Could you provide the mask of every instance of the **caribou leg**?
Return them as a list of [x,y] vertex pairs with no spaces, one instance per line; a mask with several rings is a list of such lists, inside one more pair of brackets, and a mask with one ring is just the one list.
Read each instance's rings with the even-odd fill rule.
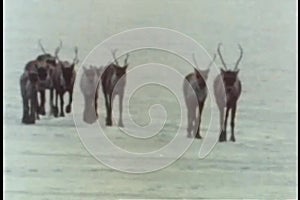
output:
[[45,90],[40,90],[39,92],[40,96],[40,100],[41,100],[40,104],[38,108],[38,112],[39,114],[44,115],[46,114],[45,109]]
[[64,111],[64,92],[60,92],[59,97],[60,95],[60,107],[61,111],[60,109],[61,113],[60,111],[60,116],[63,117],[65,116]]
[[29,122],[28,118],[29,120],[29,102],[27,97],[25,96],[27,95],[22,95],[23,107],[23,112],[22,123],[28,124],[27,123]]
[[109,102],[110,100],[107,94],[105,93],[104,92],[105,99],[106,111],[107,115],[106,120],[106,124],[107,126],[111,126],[112,125],[111,114],[111,102]]
[[98,117],[98,111],[97,113],[98,109],[98,91],[96,91],[94,100],[95,112],[97,119]]
[[28,122],[29,124],[33,124],[35,123],[36,115],[36,113],[38,118],[37,108],[38,104],[37,99],[37,92],[35,88],[33,87],[35,86],[31,86],[30,99],[30,113]]
[[[224,107],[219,106],[221,107],[219,107],[220,115],[220,133],[221,131],[219,138],[219,142],[227,141],[226,140],[226,133],[222,130],[224,130]],[[225,134],[225,138],[224,136]]]
[[199,114],[196,122],[195,123],[199,122],[198,123],[197,130],[195,137],[195,138],[200,139],[202,138],[200,134],[200,131],[201,117],[204,105],[204,102],[200,102],[198,103],[199,105]]
[[122,116],[123,110],[123,94],[119,94],[119,119],[118,126],[123,127],[124,127]]
[[54,113],[54,110],[53,105],[54,107],[53,102],[53,95],[54,89],[52,88],[50,88],[50,102],[49,100],[50,108],[50,115]]
[[194,109],[190,107],[188,107],[188,120],[187,133],[187,137],[189,138],[193,137],[192,131],[195,129],[193,125],[193,122],[196,117],[195,109]]
[[235,138],[234,131],[235,121],[234,123],[235,119],[236,109],[236,105],[237,104],[233,105],[231,112],[231,135],[230,140],[234,142],[236,141]]
[[70,113],[71,111],[72,98],[73,94],[73,90],[69,90],[69,103],[66,108],[66,113]]
[[229,113],[229,109],[231,108],[227,107],[226,110],[225,118],[223,126],[219,140],[221,142],[223,142],[227,140],[226,138],[227,138],[226,136],[227,122],[228,117]]
[[55,104],[53,108],[53,113],[55,117],[58,117],[58,98],[59,94],[58,90],[55,90]]

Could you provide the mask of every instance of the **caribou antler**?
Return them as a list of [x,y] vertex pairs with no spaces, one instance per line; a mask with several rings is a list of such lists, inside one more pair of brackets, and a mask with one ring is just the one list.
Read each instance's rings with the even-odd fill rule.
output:
[[237,61],[235,66],[234,70],[237,70],[239,64],[242,58],[243,54],[243,50],[240,44],[238,44],[238,46],[240,50],[240,56]]
[[207,68],[210,68],[211,66],[214,62],[216,58],[216,54],[215,53],[211,62],[210,62]]
[[195,56],[194,52],[192,55],[194,63],[197,67],[199,67],[195,57]]
[[219,42],[217,51],[218,53],[220,58],[223,65],[226,70],[227,70],[227,67],[225,62],[221,54],[220,48],[222,45],[222,43],[220,43]]
[[55,57],[58,58],[58,54],[60,50],[62,47],[62,42],[60,39],[60,44],[59,45],[55,50]]
[[75,58],[73,59],[73,63],[76,64],[78,64],[79,61],[78,56],[78,48],[76,45],[74,49],[75,53]]
[[46,54],[46,52],[41,42],[41,38],[40,40],[39,38],[38,43],[43,53]]
[[116,55],[117,49],[113,50],[111,51],[113,52],[111,52],[115,62],[115,64],[119,66],[119,64],[117,60]]
[[126,57],[124,61],[124,66],[128,65],[128,61],[129,55],[127,52]]

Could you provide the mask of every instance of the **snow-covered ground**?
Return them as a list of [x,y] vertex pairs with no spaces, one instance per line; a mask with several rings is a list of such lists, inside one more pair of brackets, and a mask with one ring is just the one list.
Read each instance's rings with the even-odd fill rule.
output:
[[[296,138],[295,51],[295,1],[188,1],[133,0],[109,1],[56,1],[50,0],[38,1],[6,0],[5,95],[5,195],[7,199],[88,199],[151,198],[161,199],[192,198],[198,199],[205,198],[221,199],[246,198],[279,199],[296,198]],[[21,125],[22,110],[18,79],[24,68],[25,63],[40,53],[37,42],[40,37],[46,48],[53,52],[60,38],[65,43],[60,54],[62,59],[73,59],[73,46],[78,45],[81,61],[99,43],[113,34],[129,29],[144,26],[156,26],[174,29],[189,35],[206,48],[209,53],[214,53],[219,41],[223,41],[225,58],[232,67],[238,54],[236,43],[240,42],[244,49],[244,57],[240,65],[241,70],[239,76],[243,84],[243,91],[238,107],[236,126],[236,143],[218,143],[210,154],[202,160],[197,157],[202,141],[196,140],[180,159],[168,167],[158,171],[144,174],[131,174],[119,172],[103,165],[90,155],[82,144],[76,130],[72,114],[62,118],[44,117],[34,125]],[[176,99],[168,92],[156,87],[150,87],[136,92],[130,108],[133,120],[142,125],[149,123],[148,108],[153,104],[160,103],[164,105],[169,117],[162,132],[149,142],[138,144],[124,136],[117,127],[105,129],[110,139],[116,144],[129,150],[143,152],[160,148],[172,139],[177,129],[180,112]],[[185,75],[193,70],[181,61],[162,52],[149,50],[132,53],[129,60],[131,70],[136,66],[153,61],[170,65]],[[213,102],[208,98],[204,113],[202,131],[207,131],[210,117],[218,118],[218,112]],[[100,102],[100,123],[104,124],[105,110],[101,91]],[[76,101],[75,116],[81,116],[82,112],[80,101]],[[178,131],[183,140],[187,140],[184,124]],[[215,135],[219,127],[217,123],[211,125],[210,129]],[[149,158],[143,162],[151,164],[158,160]],[[114,152],[104,152],[106,157],[111,158]],[[80,98],[80,91],[76,90],[75,98]],[[124,41],[120,46],[129,44],[134,41]],[[159,120],[164,120],[162,116],[152,115]],[[178,90],[182,90],[182,83],[178,83]],[[124,157],[115,157],[121,160],[131,159]],[[216,74],[210,74],[212,80]]]

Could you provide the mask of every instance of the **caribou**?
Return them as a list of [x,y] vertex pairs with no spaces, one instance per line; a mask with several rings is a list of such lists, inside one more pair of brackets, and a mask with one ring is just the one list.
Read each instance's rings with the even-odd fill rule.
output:
[[[198,65],[194,54],[193,53],[193,58],[195,66],[199,69],[194,68],[194,72],[187,75],[185,78],[183,86],[183,90],[185,101],[187,108],[188,125],[187,128],[187,137],[192,138],[190,137],[194,137],[198,139],[201,139],[202,137],[200,133],[200,129],[201,117],[203,109],[207,95],[207,89],[206,80],[207,80],[211,65],[213,64],[216,57],[216,55],[214,55],[214,57],[205,70],[200,70]],[[198,107],[198,115],[196,115],[197,109]]]
[[[243,56],[243,50],[240,44],[238,46],[240,51],[240,55],[237,61],[233,70],[228,69],[226,64],[223,58],[220,49],[223,43],[219,43],[217,51],[221,61],[224,68],[220,68],[220,74],[215,78],[214,83],[214,94],[215,98],[220,114],[220,131],[219,142],[223,142],[227,140],[226,135],[227,119],[231,110],[231,135],[230,140],[234,142],[236,141],[234,131],[235,123],[235,119],[237,107],[237,102],[240,96],[242,90],[242,86],[241,82],[238,77],[239,70],[238,66]],[[225,118],[224,120],[224,111],[226,107]]]
[[[69,101],[67,106],[66,107],[66,113],[70,113],[71,111],[71,107],[73,96],[73,92],[74,84],[76,76],[75,65],[79,63],[78,56],[78,48],[76,47],[74,48],[75,54],[75,56],[72,63],[68,61],[62,61],[58,59],[58,63],[56,67],[55,67],[53,71],[52,76],[53,87],[55,91],[55,103],[53,106],[53,113],[55,117],[61,116],[61,117],[65,116],[64,109],[64,95],[67,91],[69,94]],[[58,102],[58,95],[60,98],[60,113],[59,115]]]
[[100,78],[103,70],[103,66],[98,68],[96,67],[91,65],[90,68],[83,67],[83,73],[80,80],[80,88],[82,93],[84,97],[84,104],[83,121],[90,124],[95,122],[98,117],[98,111],[97,113],[98,106],[98,102],[97,104],[98,98],[98,91],[100,82]]
[[20,87],[23,105],[23,110],[22,123],[27,124],[34,124],[36,119],[38,119],[38,115],[37,111],[38,105],[37,99],[38,81],[38,74],[36,69],[31,68],[29,69],[24,71],[21,76],[20,79]]
[[[55,68],[55,58],[50,54],[46,52],[39,39],[39,44],[44,54],[40,55],[34,60],[32,60],[26,63],[24,71],[20,78],[20,86],[23,105],[23,112],[22,123],[29,124],[35,123],[35,119],[39,119],[39,115],[45,115],[45,89],[53,87],[52,86],[51,71],[54,66]],[[40,93],[40,103],[38,100],[38,93]],[[56,55],[59,51],[59,46],[56,50]]]
[[113,50],[112,54],[114,61],[107,66],[105,68],[103,72],[101,77],[102,89],[104,96],[107,116],[106,117],[106,125],[108,126],[112,126],[112,107],[115,96],[118,95],[119,97],[119,119],[118,126],[122,127],[124,126],[122,118],[123,106],[123,102],[124,90],[126,82],[126,70],[128,66],[128,62],[129,54],[126,54],[126,58],[125,58],[123,66],[120,65],[117,60],[116,55],[115,55],[117,50]]
[[57,61],[58,59],[58,54],[62,47],[62,42],[61,40],[59,46],[55,49],[54,56],[49,53],[47,53],[41,42],[41,40],[39,40],[39,45],[43,53],[36,58],[37,61],[42,62],[46,62],[47,64],[47,84],[42,84],[39,88],[40,97],[40,101],[38,109],[39,114],[44,115],[46,114],[45,109],[45,90],[48,89],[50,90],[50,102],[49,100],[50,106],[50,114],[52,114],[53,110],[53,90],[54,92],[52,76],[53,72],[56,67],[58,63]]

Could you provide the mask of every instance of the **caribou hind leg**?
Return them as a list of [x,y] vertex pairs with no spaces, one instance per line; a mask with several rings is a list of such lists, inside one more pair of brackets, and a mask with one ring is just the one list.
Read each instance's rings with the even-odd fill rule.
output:
[[66,113],[70,113],[71,111],[71,107],[73,94],[73,90],[70,90],[69,93],[69,103],[66,108]]
[[118,126],[123,127],[124,127],[122,116],[123,110],[123,103],[122,105],[123,99],[123,94],[120,94],[119,97],[119,119]]
[[56,89],[55,92],[55,105],[53,107],[53,111],[54,117],[58,117],[58,99],[59,93]]
[[227,136],[226,132],[227,126],[227,121],[229,113],[230,108],[228,107],[227,106],[226,111],[225,118],[223,126],[219,140],[221,142],[223,142],[227,140]]
[[60,116],[63,117],[65,116],[64,111],[64,93],[62,92],[61,91],[59,95],[60,97],[60,109],[61,113],[60,111]]
[[234,131],[235,121],[234,123],[235,119],[236,109],[236,105],[237,104],[233,105],[231,113],[231,135],[230,140],[233,142],[237,141],[235,139]]
[[50,99],[49,103],[50,107],[50,115],[53,114],[54,114],[54,108],[53,101],[53,97],[54,89],[52,88],[50,88]]
[[97,119],[98,117],[98,92],[96,91],[94,100],[95,112]]
[[106,125],[108,126],[112,126],[111,111],[111,104],[110,100],[111,100],[108,96],[107,94],[103,95],[105,96],[106,114],[107,112],[106,121]]
[[187,132],[187,136],[188,138],[192,138],[193,137],[193,133],[192,133],[195,128],[194,129],[193,121],[195,120],[196,116],[196,114],[195,109],[188,108],[188,123]]
[[40,101],[41,101],[39,106],[38,107],[38,113],[42,115],[45,115],[46,114],[45,109],[45,90],[41,90],[40,92],[39,90],[40,97]]
[[23,112],[22,123],[27,124],[29,123],[29,102],[27,97],[25,96],[27,95],[22,95],[23,107]]
[[37,111],[38,105],[37,96],[37,92],[33,85],[30,88],[31,92],[30,90],[30,112],[28,120],[28,124],[34,124],[36,118],[39,119],[39,117]]
[[198,103],[199,105],[199,112],[197,120],[195,123],[199,123],[197,125],[197,131],[195,135],[195,138],[199,139],[203,139],[202,138],[200,134],[200,131],[201,117],[204,105],[204,102],[200,102]]

